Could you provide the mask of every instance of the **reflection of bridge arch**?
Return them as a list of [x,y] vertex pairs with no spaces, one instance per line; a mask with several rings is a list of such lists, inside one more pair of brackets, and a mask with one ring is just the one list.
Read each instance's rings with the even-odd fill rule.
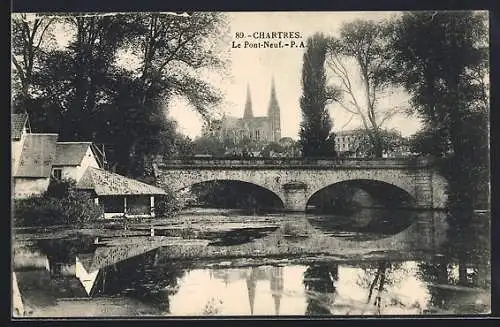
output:
[[349,160],[340,162],[333,160],[238,160],[189,160],[171,160],[154,169],[158,185],[175,190],[197,183],[212,180],[234,180],[254,184],[264,188],[276,194],[285,205],[285,209],[293,211],[304,211],[307,203],[311,196],[322,189],[336,183],[352,180],[370,180],[392,185],[406,192],[415,199],[415,208],[442,209],[446,201],[445,191],[447,182],[435,172],[430,162],[425,160]]
[[182,187],[180,190],[191,189],[194,187],[204,185],[202,184],[219,183],[221,182],[224,183],[232,184],[230,183],[239,184],[243,184],[248,186],[252,186],[255,190],[260,190],[264,196],[264,194],[272,199],[274,202],[279,203],[279,209],[284,208],[284,202],[280,194],[278,194],[274,191],[256,183],[247,181],[232,179],[224,178],[226,179],[209,179],[195,182],[187,186]]

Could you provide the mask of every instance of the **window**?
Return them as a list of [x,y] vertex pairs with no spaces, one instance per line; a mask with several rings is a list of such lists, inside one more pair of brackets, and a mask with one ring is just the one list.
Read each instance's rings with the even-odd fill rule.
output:
[[52,172],[52,176],[56,179],[62,179],[62,169],[58,168],[54,168]]

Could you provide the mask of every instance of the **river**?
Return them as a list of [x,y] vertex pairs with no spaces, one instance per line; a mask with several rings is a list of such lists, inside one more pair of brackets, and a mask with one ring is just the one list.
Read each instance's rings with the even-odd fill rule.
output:
[[[154,236],[138,233],[119,237],[102,235],[98,240],[81,232],[72,236],[40,237],[43,232],[22,234],[14,243],[14,270],[26,317],[68,317],[225,316],[319,316],[488,314],[491,306],[490,289],[489,215],[480,215],[473,220],[468,239],[451,245],[444,213],[426,211],[365,209],[358,212],[335,215],[276,214],[257,214],[245,215],[214,210],[197,210],[183,213],[166,223],[155,225]],[[175,231],[190,231],[188,238]]]

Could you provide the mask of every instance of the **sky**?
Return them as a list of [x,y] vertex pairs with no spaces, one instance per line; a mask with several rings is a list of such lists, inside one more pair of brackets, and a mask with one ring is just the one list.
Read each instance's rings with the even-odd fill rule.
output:
[[[261,49],[249,48],[231,48],[233,41],[239,41],[234,34],[238,32],[249,34],[256,32],[299,32],[301,37],[295,41],[304,41],[316,32],[322,32],[326,35],[338,36],[340,26],[345,22],[357,19],[373,20],[377,21],[394,16],[397,12],[241,12],[237,13],[228,13],[230,28],[230,35],[225,41],[231,63],[228,69],[229,77],[210,78],[216,86],[224,93],[224,100],[216,110],[232,116],[242,117],[246,96],[247,85],[250,86],[254,116],[266,116],[270,95],[271,80],[274,76],[278,102],[281,109],[281,117],[282,137],[287,136],[297,139],[301,117],[299,101],[301,94],[301,73],[304,48]],[[202,123],[201,119],[183,98],[176,98],[169,104],[169,116],[177,121],[181,132],[195,138],[200,134]],[[330,115],[333,119],[334,131],[347,130],[361,126],[361,120],[332,103],[329,107]],[[404,136],[411,135],[421,127],[418,118],[399,115],[388,122],[385,127],[399,129]],[[397,105],[402,106],[408,105],[408,96],[399,91],[380,102],[382,107]],[[351,76],[356,76],[355,67],[350,68]]]

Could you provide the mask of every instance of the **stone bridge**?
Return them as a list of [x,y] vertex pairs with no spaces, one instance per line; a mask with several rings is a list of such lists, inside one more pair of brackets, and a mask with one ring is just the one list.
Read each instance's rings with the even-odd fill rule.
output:
[[160,187],[169,188],[175,191],[181,190],[196,184],[209,181],[237,181],[251,183],[273,192],[283,203],[285,211],[305,211],[309,199],[317,192],[336,183],[363,181],[373,181],[402,190],[413,199],[411,207],[419,209],[444,209],[446,201],[446,180],[437,173],[430,159],[425,158],[369,160],[363,159],[341,159],[337,160],[307,159],[269,159],[253,158],[240,160],[236,159],[194,158],[196,159],[172,159],[153,166],[157,183]]

